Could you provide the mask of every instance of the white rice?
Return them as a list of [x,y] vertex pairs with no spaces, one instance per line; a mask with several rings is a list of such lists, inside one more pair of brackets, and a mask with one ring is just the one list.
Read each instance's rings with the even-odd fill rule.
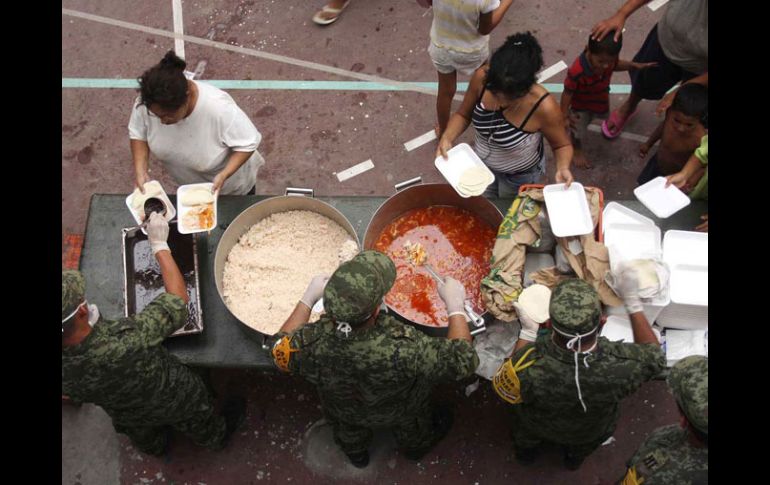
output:
[[328,218],[311,211],[288,211],[271,215],[251,227],[231,250],[225,264],[223,279],[223,293],[228,309],[243,322],[258,331],[270,335],[275,334],[292,312],[313,276],[320,274],[331,275],[341,262],[342,258],[359,251],[357,245],[340,225]]

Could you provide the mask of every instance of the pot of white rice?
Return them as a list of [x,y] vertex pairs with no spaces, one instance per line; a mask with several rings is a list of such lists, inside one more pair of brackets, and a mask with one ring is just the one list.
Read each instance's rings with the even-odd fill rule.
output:
[[[218,293],[227,308],[240,322],[248,335],[261,341],[264,335],[274,335],[293,310],[311,279],[316,274],[331,274],[341,262],[349,259],[359,252],[360,244],[354,228],[344,215],[330,205],[312,197],[312,189],[286,189],[287,195],[269,198],[247,208],[232,221],[223,234],[218,244],[214,260],[215,281]],[[288,195],[288,193],[309,193],[311,197]],[[318,315],[314,314],[310,320],[317,319]]]

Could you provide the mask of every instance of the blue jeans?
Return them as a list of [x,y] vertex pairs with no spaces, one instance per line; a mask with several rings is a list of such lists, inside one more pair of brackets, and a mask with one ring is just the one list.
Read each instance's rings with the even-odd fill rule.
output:
[[505,173],[492,170],[495,177],[495,181],[489,185],[483,194],[484,197],[491,198],[515,198],[518,194],[519,188],[521,185],[538,183],[545,172],[545,157],[543,157],[538,165],[525,172],[515,173]]

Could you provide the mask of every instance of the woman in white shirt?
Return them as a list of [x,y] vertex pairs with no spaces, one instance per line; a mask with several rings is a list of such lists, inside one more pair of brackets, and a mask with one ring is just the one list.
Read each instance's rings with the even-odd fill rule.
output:
[[214,191],[219,190],[221,194],[238,194],[255,193],[257,171],[265,162],[256,149],[261,140],[261,135],[245,113],[238,107],[230,95],[215,87],[187,79],[184,74],[186,63],[170,50],[159,63],[143,73],[139,79],[140,93],[135,102],[129,123],[130,144],[137,186],[143,191],[143,184],[151,179],[147,171],[150,151],[163,163],[165,168],[179,185],[193,183],[212,182]]

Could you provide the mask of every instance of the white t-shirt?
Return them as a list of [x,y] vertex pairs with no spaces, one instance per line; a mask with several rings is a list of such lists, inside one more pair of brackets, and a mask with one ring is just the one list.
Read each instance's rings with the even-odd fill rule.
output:
[[498,8],[501,0],[433,0],[433,20],[430,34],[432,43],[438,47],[464,53],[475,53],[487,48],[489,41],[489,35],[479,35],[478,28],[480,15],[488,13]]
[[708,0],[671,0],[668,4],[665,12],[658,24],[658,37],[660,45],[667,58],[673,63],[690,72],[699,75],[708,70]]
[[165,168],[180,185],[193,183],[212,182],[215,176],[225,167],[230,151],[255,152],[223,185],[219,193],[244,195],[255,185],[258,168],[264,164],[264,160],[256,150],[261,140],[261,135],[248,117],[236,104],[229,94],[209,84],[193,81],[198,89],[198,99],[191,115],[174,124],[165,125],[154,115],[150,116],[146,106],[138,106],[139,98],[135,101],[128,126],[130,139],[146,141],[152,153],[163,162]]

